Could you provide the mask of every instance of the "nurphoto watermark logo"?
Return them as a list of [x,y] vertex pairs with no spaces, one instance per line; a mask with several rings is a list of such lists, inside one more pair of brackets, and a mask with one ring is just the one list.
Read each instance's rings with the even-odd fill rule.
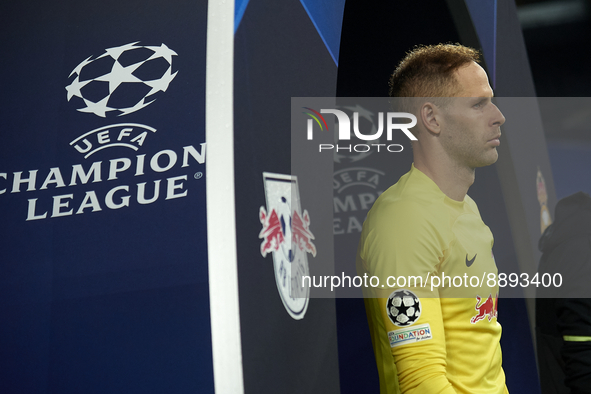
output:
[[[310,117],[307,121],[307,140],[314,140],[314,122],[318,125],[317,129],[321,132],[329,130],[326,120],[322,114],[332,114],[336,116],[338,128],[337,141],[333,144],[327,144],[323,143],[319,144],[319,153],[326,150],[336,152],[342,151],[363,153],[374,150],[378,152],[382,151],[393,152],[401,152],[404,147],[400,144],[370,143],[372,141],[378,142],[385,130],[387,142],[392,141],[393,132],[396,130],[402,131],[410,141],[415,141],[418,139],[408,130],[416,125],[417,121],[416,117],[412,114],[404,112],[379,112],[377,130],[371,134],[365,134],[360,131],[359,122],[359,112],[356,111],[352,113],[352,121],[347,113],[341,110],[335,109],[321,109],[317,111],[309,107],[303,107],[306,111],[302,112]],[[364,141],[368,143],[351,144],[352,134],[358,139]],[[410,122],[400,123],[403,119],[410,120]]]

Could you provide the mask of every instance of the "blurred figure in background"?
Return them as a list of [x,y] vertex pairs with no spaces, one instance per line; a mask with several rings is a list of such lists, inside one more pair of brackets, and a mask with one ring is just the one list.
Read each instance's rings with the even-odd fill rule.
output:
[[559,201],[555,210],[555,221],[544,232],[539,242],[539,249],[543,253],[538,270],[540,276],[546,273],[552,275],[559,273],[562,277],[562,287],[538,287],[536,303],[536,341],[542,394],[591,394],[591,298],[581,298],[589,291],[591,275],[591,197],[585,193],[579,192]]

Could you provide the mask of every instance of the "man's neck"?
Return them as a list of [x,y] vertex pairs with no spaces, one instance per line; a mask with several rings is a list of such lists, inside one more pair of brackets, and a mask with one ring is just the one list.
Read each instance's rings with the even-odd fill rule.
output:
[[460,167],[451,163],[436,163],[423,160],[415,157],[414,166],[435,182],[435,183],[446,196],[456,201],[463,201],[470,186],[474,183],[475,177],[475,170],[472,168]]

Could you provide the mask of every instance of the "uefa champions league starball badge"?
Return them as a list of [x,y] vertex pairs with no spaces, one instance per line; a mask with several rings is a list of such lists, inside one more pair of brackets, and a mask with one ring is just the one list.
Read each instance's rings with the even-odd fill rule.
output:
[[394,325],[401,327],[405,327],[413,324],[417,321],[421,314],[421,303],[419,298],[410,290],[400,289],[402,290],[397,290],[390,294],[386,306],[386,311],[389,318]]
[[136,42],[106,49],[104,53],[97,57],[90,56],[75,67],[70,74],[69,78],[74,77],[66,88],[68,101],[72,101],[78,106],[77,111],[89,113],[105,118],[110,111],[120,116],[135,112],[154,102],[161,92],[165,92],[171,82],[177,75],[177,71],[173,72],[173,56],[177,56],[176,52],[169,48],[163,43],[159,46],[146,46],[136,45],[140,42]]
[[289,175],[267,173],[263,173],[266,200],[266,208],[261,206],[259,212],[259,219],[262,225],[259,237],[263,239],[260,249],[263,257],[272,252],[275,277],[278,290],[285,308],[292,318],[299,320],[303,318],[307,309],[309,298],[309,289],[308,282],[305,287],[302,278],[309,275],[307,252],[316,257],[316,248],[312,241],[314,237],[309,229],[310,219],[308,211],[301,211],[297,177]]

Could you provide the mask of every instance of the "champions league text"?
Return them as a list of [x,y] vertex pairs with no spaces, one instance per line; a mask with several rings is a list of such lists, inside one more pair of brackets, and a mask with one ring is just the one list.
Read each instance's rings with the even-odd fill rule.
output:
[[[67,169],[51,168],[40,177],[39,169],[29,170],[26,176],[22,170],[12,173],[0,172],[0,194],[40,191],[51,187],[56,189],[87,184],[90,180],[92,184],[106,181],[116,181],[121,173],[131,174],[135,177],[142,176],[150,170],[156,173],[165,173],[179,164],[181,168],[189,167],[189,162],[205,163],[205,143],[202,143],[200,152],[191,145],[183,147],[181,154],[169,149],[162,150],[148,158],[143,154],[135,156],[134,160],[126,157],[111,159],[107,162],[97,161],[88,165],[76,164]],[[86,190],[79,193],[64,193],[52,196],[43,209],[38,206],[38,198],[28,198],[26,221],[37,220],[99,211],[105,208],[113,210],[129,206],[132,199],[139,204],[145,205],[153,203],[162,197],[166,200],[186,197],[189,191],[185,189],[185,181],[189,180],[186,174],[162,179],[140,182],[133,185],[116,185],[101,196],[94,190]],[[70,180],[67,185],[65,180]]]
[[331,293],[336,288],[366,287],[383,288],[430,287],[431,291],[440,288],[450,287],[461,288],[479,288],[484,286],[489,287],[513,287],[562,287],[562,275],[558,273],[552,274],[546,273],[542,274],[536,273],[531,277],[526,273],[497,274],[484,272],[482,277],[470,276],[466,273],[462,276],[447,276],[444,272],[439,276],[432,276],[428,274],[424,279],[420,276],[387,276],[386,284],[380,283],[380,278],[376,276],[348,276],[343,272],[341,276],[302,276],[302,287],[331,288]]

